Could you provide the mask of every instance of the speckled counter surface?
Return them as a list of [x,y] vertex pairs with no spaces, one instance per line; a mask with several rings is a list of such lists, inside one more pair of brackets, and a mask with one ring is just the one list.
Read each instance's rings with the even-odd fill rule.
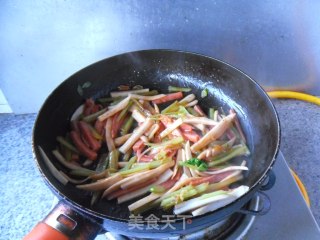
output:
[[[43,182],[37,170],[32,156],[31,143],[32,128],[37,114],[17,115],[9,114],[0,114],[0,179],[2,185],[0,189],[1,193],[0,198],[0,239],[20,239],[41,219],[46,215],[52,204],[53,199],[53,195]],[[311,202],[311,208],[316,220],[320,225],[320,205],[319,201],[320,191],[320,159],[319,155],[320,129],[320,107],[313,104],[291,100],[274,100],[274,102],[279,114],[282,129],[281,144],[281,150],[290,167],[298,174],[305,185],[309,194]]]

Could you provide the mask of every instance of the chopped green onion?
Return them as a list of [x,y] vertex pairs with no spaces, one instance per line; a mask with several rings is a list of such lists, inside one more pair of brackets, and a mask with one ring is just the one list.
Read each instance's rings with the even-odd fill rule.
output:
[[135,173],[141,172],[142,171],[150,169],[149,167],[150,166],[146,164],[144,165],[140,165],[133,168],[127,170],[119,171],[118,173],[123,176],[129,175]]
[[136,90],[143,89],[143,86],[139,85],[136,85],[131,89]]
[[[156,118],[155,119],[158,119],[155,117],[159,117],[157,118],[160,119],[161,115],[165,115],[173,118],[178,118],[182,117],[182,118],[189,114],[189,113],[184,106],[179,106],[177,110],[178,111],[172,112],[171,111],[168,113],[164,113],[157,115],[152,115]],[[173,110],[175,110],[174,108]]]
[[159,206],[161,202],[161,200],[159,199],[157,199],[153,201],[141,206],[142,207],[140,207],[136,209],[132,212],[134,215],[138,215],[143,213],[151,209],[159,207]]
[[201,160],[197,158],[192,158],[184,162],[181,161],[179,164],[182,166],[184,166],[200,171],[205,171],[209,168],[208,167],[207,163],[202,160]]
[[179,106],[178,114],[184,115],[184,116],[188,114],[189,114],[189,113],[185,107],[183,106]]
[[131,149],[129,149],[128,152],[126,152],[123,156],[122,161],[124,162],[128,162],[133,150]]
[[174,206],[175,205],[180,203],[192,197],[205,191],[208,187],[208,183],[203,183],[199,185],[194,187],[190,186],[192,188],[186,189],[189,186],[182,188],[175,193],[168,197],[164,198],[161,202],[160,206],[164,208],[164,209],[168,209]]
[[180,105],[178,101],[176,101],[174,102],[166,108],[160,112],[163,114],[175,112],[179,110],[179,107]]
[[122,120],[126,115],[131,106],[132,106],[133,102],[131,101],[129,101],[128,105],[121,111],[117,118],[117,120],[118,122]]
[[82,168],[80,169],[74,169],[70,171],[71,176],[72,175],[79,176],[88,177],[88,176],[96,174],[98,172],[96,172],[92,170]]
[[162,208],[167,209],[171,208],[172,207],[177,204],[181,203],[184,199],[187,199],[191,197],[196,195],[197,193],[198,192],[194,189],[190,189],[189,191],[183,191],[176,197],[170,197],[163,200],[162,201],[160,205]]
[[88,128],[89,127],[92,134],[94,138],[98,140],[102,140],[103,138],[92,125],[88,124]]
[[127,97],[115,97],[115,100],[110,103],[110,106],[112,106],[116,105],[120,102],[126,98]]
[[87,116],[83,117],[82,120],[86,122],[91,122],[95,121],[98,117],[107,111],[107,108],[105,108],[97,112]]
[[101,103],[106,103],[113,102],[115,101],[125,99],[122,97],[110,97],[106,98],[100,98],[96,100]]
[[206,88],[202,90],[201,93],[201,98],[204,98],[208,96],[208,89]]
[[96,191],[94,192],[93,193],[91,199],[90,205],[93,206],[96,202],[97,204],[97,202],[100,198],[102,194],[102,191]]
[[72,159],[72,154],[71,150],[70,150],[66,148],[65,151],[65,156],[67,161],[71,161]]
[[227,191],[221,190],[217,190],[219,191],[215,191],[210,193],[204,194],[197,198],[200,200],[209,198],[222,194],[227,194]]
[[192,210],[203,206],[210,203],[210,202],[215,200],[216,199],[215,197],[220,195],[223,194],[227,194],[227,191],[219,190],[218,191],[212,192],[208,194],[204,194],[199,197],[191,199],[187,201],[181,203],[175,206],[174,213],[176,214],[180,214],[186,212],[192,211]]
[[56,140],[67,148],[71,150],[76,153],[80,153],[79,152],[74,145],[64,138],[60,136],[59,135],[56,139]]
[[122,136],[127,134],[132,126],[134,121],[134,120],[132,116],[130,116],[122,126],[120,132]]
[[130,159],[126,165],[126,166],[122,168],[119,172],[122,172],[130,169],[132,165],[136,162],[137,158],[137,156],[134,156],[131,158]]
[[209,117],[210,119],[214,119],[214,112],[215,112],[214,108],[209,108]]
[[167,189],[160,185],[154,185],[156,186],[152,186],[150,189],[150,192],[155,193],[162,193]]
[[162,143],[145,143],[145,145],[152,147],[163,147],[172,145],[176,145],[180,144],[184,142],[184,138],[180,136],[181,137],[174,138],[170,140],[161,142]]
[[209,168],[210,167],[213,167],[220,164],[225,162],[235,157],[240,156],[246,155],[250,154],[249,150],[246,145],[239,145],[232,147],[226,154],[226,155],[221,157],[219,156],[215,157],[217,158],[212,159],[212,161],[208,163]]
[[189,92],[193,89],[185,87],[181,87],[169,86],[168,89],[169,92]]
[[116,149],[114,150],[109,153],[109,167],[113,172],[113,170],[117,170],[118,169],[118,165],[119,155],[120,153],[118,149]]
[[107,169],[109,162],[108,155],[106,154],[102,154],[101,157],[100,157],[96,167],[96,171],[99,172],[101,172],[105,170],[106,169]]
[[198,113],[191,107],[189,107],[185,109],[187,110],[187,111],[194,116],[199,117],[200,117],[199,113]]
[[172,160],[172,158],[164,157],[166,158],[164,158],[150,162],[151,163],[148,163],[150,169],[156,168],[162,165],[163,164],[164,164]]
[[144,112],[145,110],[141,103],[136,99],[132,98],[134,99],[131,99],[133,102],[138,108],[141,112]]
[[148,92],[135,93],[138,95],[147,96],[151,96],[158,95],[159,94],[157,90],[153,90]]
[[219,113],[217,109],[216,111],[215,109],[213,119],[214,121],[218,121],[218,117]]

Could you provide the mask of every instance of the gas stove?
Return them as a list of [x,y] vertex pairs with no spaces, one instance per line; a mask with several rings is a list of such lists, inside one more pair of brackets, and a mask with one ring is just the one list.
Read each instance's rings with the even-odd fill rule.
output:
[[[315,239],[320,239],[320,229],[316,222],[299,189],[281,152],[279,152],[276,163],[273,168],[276,178],[276,182],[272,189],[265,191],[268,197],[258,194],[248,203],[246,208],[252,210],[256,211],[265,207],[266,199],[270,199],[271,207],[266,215],[257,215],[236,213],[226,219],[207,228],[185,236],[172,236],[171,240],[180,239],[192,240],[201,239],[225,239],[229,240],[238,239],[286,239],[295,240],[306,239],[310,240]],[[96,240],[119,240],[130,239],[125,236],[118,235],[108,232],[104,235],[97,236]],[[151,235],[149,239],[153,239]]]

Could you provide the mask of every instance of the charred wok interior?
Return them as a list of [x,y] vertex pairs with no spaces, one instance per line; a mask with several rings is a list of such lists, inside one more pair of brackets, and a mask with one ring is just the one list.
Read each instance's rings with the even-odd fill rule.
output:
[[[121,231],[121,226],[125,225],[129,218],[129,212],[127,206],[135,200],[119,205],[115,201],[101,200],[95,207],[90,207],[91,194],[80,190],[69,184],[64,186],[53,177],[46,167],[36,146],[41,146],[50,158],[54,159],[51,152],[56,146],[56,136],[63,135],[68,131],[70,118],[77,107],[83,103],[84,99],[91,97],[96,98],[103,96],[123,84],[132,86],[139,85],[162,92],[166,92],[169,85],[193,88],[192,92],[199,97],[204,87],[208,89],[209,95],[200,101],[200,106],[221,106],[226,110],[235,109],[245,134],[251,154],[247,159],[249,169],[241,183],[250,187],[249,192],[234,202],[216,211],[197,217],[193,217],[192,225],[193,231],[216,222],[238,210],[250,199],[259,188],[273,164],[278,151],[280,130],[277,115],[271,102],[260,86],[243,73],[227,64],[214,59],[195,54],[182,52],[162,50],[151,50],[124,54],[103,60],[79,71],[62,83],[48,98],[39,112],[34,129],[33,142],[34,152],[41,172],[49,185],[55,193],[77,208],[104,221],[104,228]],[[83,89],[83,95],[79,94],[78,87],[89,81],[91,83],[90,87]],[[153,211],[153,215],[160,216],[165,213],[159,211]],[[176,225],[179,232],[182,224],[179,220]],[[60,169],[64,168],[56,161],[55,165]]]

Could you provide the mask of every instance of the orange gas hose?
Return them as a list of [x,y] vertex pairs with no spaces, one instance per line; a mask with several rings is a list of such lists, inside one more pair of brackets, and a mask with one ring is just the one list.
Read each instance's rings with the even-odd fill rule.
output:
[[291,173],[293,176],[303,196],[306,202],[306,203],[310,209],[310,200],[308,194],[304,185],[296,173],[291,169],[290,168]]
[[303,93],[291,91],[269,91],[268,94],[271,98],[287,98],[301,100],[320,105],[320,98],[318,97]]
[[[309,94],[291,91],[269,91],[268,94],[271,98],[284,98],[301,100],[320,105],[320,98],[315,96],[309,95]],[[298,176],[294,171],[290,169],[291,172],[308,206],[309,208],[310,206],[310,200],[308,194],[304,185]]]

